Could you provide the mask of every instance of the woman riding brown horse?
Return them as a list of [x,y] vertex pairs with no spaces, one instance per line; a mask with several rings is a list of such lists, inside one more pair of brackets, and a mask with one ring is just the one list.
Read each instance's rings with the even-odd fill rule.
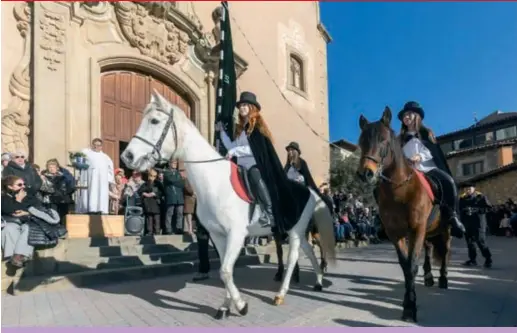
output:
[[400,139],[390,127],[392,116],[390,109],[386,107],[381,119],[375,122],[370,123],[362,114],[359,121],[361,132],[359,144],[362,153],[357,173],[362,180],[372,185],[376,185],[376,197],[379,207],[379,213],[385,232],[395,247],[400,265],[404,273],[405,287],[402,319],[416,321],[417,317],[415,280],[418,269],[417,262],[423,247],[425,248],[425,256],[424,269],[426,286],[432,286],[434,282],[431,270],[431,244],[434,248],[433,255],[436,261],[441,261],[439,287],[444,289],[448,287],[447,268],[451,237],[449,223],[441,223],[439,204],[434,202],[435,194],[431,192],[424,175],[413,167],[412,163],[406,158],[402,149]]

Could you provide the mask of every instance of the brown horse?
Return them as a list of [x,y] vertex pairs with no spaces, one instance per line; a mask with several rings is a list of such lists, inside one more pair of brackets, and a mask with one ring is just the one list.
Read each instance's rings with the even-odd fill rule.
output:
[[[282,281],[284,272],[283,254],[283,250],[282,246],[284,238],[280,233],[276,232],[273,234],[275,243],[277,256],[278,260],[278,267],[277,272],[274,277],[274,280],[278,282]],[[319,242],[320,237],[316,227],[312,220],[309,225],[309,231],[307,234],[307,238],[310,232],[313,241],[320,249],[321,258],[320,267],[323,273],[326,273],[328,265],[321,247],[320,240]],[[300,271],[298,263],[297,262],[291,279],[294,283],[299,283],[300,279],[299,275]],[[315,290],[317,287],[315,285]]]
[[403,271],[405,283],[402,320],[417,322],[417,315],[415,281],[418,270],[417,262],[423,246],[425,250],[424,273],[425,286],[432,286],[434,281],[431,271],[431,252],[436,262],[441,262],[439,282],[439,287],[444,289],[448,288],[447,269],[450,253],[450,244],[451,238],[449,224],[441,222],[439,203],[434,199],[437,191],[433,191],[429,180],[422,174],[413,168],[403,154],[400,140],[390,126],[392,115],[390,109],[386,107],[380,121],[369,123],[365,116],[360,116],[359,123],[361,130],[359,146],[362,152],[357,174],[361,179],[371,185],[375,185],[375,195],[379,208],[379,212],[386,234],[395,247],[400,265]]

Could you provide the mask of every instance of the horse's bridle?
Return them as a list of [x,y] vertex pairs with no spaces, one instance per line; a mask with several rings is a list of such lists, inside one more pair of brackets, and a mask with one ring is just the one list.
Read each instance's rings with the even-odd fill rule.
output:
[[[162,132],[158,140],[154,144],[148,140],[142,137],[135,134],[131,139],[136,139],[141,141],[146,144],[152,147],[152,151],[147,154],[146,158],[150,160],[154,160],[156,164],[160,162],[169,162],[169,160],[162,157],[161,152],[162,147],[169,130],[169,128],[172,129],[172,133],[174,140],[174,149],[171,155],[172,157],[177,152],[178,148],[178,137],[176,125],[174,121],[174,111],[171,106],[169,113],[161,108],[156,106],[155,110],[164,114],[168,116],[166,123]],[[220,161],[226,158],[222,157],[208,160],[192,161],[183,161],[183,163],[206,163]]]
[[370,155],[365,155],[364,158],[373,162],[376,164],[376,170],[375,175],[379,177],[381,180],[386,181],[392,184],[397,188],[406,184],[412,178],[413,170],[406,178],[406,179],[401,182],[397,183],[390,178],[384,175],[383,171],[384,167],[384,162],[390,151],[393,155],[393,150],[392,146],[390,146],[394,143],[388,140],[381,145],[379,156],[380,156],[380,160]]

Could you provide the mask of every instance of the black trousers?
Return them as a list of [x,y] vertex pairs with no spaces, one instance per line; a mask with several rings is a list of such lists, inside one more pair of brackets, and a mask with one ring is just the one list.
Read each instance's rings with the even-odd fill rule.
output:
[[476,261],[477,256],[476,245],[479,249],[483,257],[487,260],[491,259],[491,253],[487,245],[486,240],[486,221],[481,221],[478,228],[477,226],[467,227],[465,236],[468,250],[468,256],[471,261]]
[[442,191],[442,202],[447,214],[452,215],[448,217],[452,217],[453,213],[459,213],[459,201],[457,188],[453,178],[447,173],[437,168],[427,171],[427,175],[434,180],[438,181],[441,187]]
[[[210,270],[209,249],[209,245],[210,239],[209,234],[200,222],[196,215],[194,214],[196,221],[196,226],[197,230],[196,231],[198,246],[199,273],[203,274],[207,274]],[[217,253],[217,249],[216,250]]]

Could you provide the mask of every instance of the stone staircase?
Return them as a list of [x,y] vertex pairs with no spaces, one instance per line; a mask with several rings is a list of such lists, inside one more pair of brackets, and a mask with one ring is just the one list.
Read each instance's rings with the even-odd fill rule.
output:
[[[79,239],[69,239],[63,240],[54,248],[36,251],[33,260],[29,262],[25,268],[16,270],[9,269],[7,263],[2,261],[2,292],[16,295],[29,292],[36,292],[58,290],[74,287],[91,287],[116,283],[182,274],[193,274],[198,271],[197,241],[191,237],[180,235],[162,235],[151,237],[89,238]],[[257,265],[263,263],[278,264],[274,243],[261,246],[246,246],[242,250],[236,266]],[[210,243],[209,254],[211,268],[212,272],[220,267],[220,262],[216,252]],[[368,242],[349,241],[337,245],[338,250],[347,248],[367,246]],[[283,245],[284,263],[287,264],[288,245]],[[317,257],[320,258],[318,247],[314,247]]]
[[[2,292],[13,294],[41,291],[58,290],[70,287],[88,287],[156,277],[197,272],[198,266],[197,243],[190,237],[178,235],[169,236],[102,238],[70,239],[62,240],[55,248],[36,251],[34,258],[25,268],[16,271],[9,269],[5,262],[2,263]],[[259,264],[261,260],[257,254],[249,253],[243,249],[237,262],[236,266]],[[217,269],[220,265],[216,251],[210,245],[209,254],[211,262],[211,269]]]

